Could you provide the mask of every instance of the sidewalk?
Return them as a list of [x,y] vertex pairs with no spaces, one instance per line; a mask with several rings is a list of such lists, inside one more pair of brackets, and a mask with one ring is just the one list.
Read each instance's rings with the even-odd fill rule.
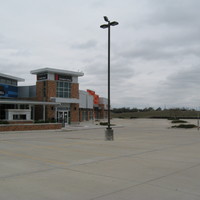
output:
[[[100,122],[96,122],[90,121],[91,122],[86,121],[88,122],[80,122],[80,124],[67,125],[67,126],[62,128],[63,131],[68,130],[66,131],[79,130],[83,130],[98,129],[105,129],[108,127],[104,125],[100,125]],[[114,128],[121,128],[124,126],[116,124],[113,126],[110,127]]]

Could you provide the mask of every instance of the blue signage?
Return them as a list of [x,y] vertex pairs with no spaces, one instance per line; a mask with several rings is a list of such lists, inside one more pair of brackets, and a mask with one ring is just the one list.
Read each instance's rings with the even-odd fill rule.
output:
[[18,97],[18,89],[17,87],[3,84],[0,84],[0,97],[11,97],[15,98]]

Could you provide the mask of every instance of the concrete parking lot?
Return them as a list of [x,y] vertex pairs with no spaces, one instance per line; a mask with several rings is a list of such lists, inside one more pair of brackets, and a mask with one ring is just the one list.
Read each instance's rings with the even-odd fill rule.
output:
[[148,119],[133,119],[127,120],[119,119],[115,119],[111,122],[124,127],[114,128],[114,141],[104,141],[104,128],[93,129],[93,126],[88,128],[80,127],[71,131],[67,129],[59,131],[5,132],[0,133],[0,200],[111,200],[175,200],[200,200],[200,132],[196,129],[170,129],[170,121],[166,120]]

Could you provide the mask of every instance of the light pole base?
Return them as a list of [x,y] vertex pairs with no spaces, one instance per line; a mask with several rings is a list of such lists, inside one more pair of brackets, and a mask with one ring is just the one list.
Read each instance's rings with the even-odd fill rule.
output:
[[108,141],[113,141],[114,139],[114,133],[113,135],[114,132],[112,128],[107,128],[105,131],[105,140]]

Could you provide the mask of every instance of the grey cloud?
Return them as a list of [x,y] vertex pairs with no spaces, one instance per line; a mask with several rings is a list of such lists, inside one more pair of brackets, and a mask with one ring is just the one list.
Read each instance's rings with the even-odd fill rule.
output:
[[178,52],[173,49],[171,50],[161,46],[157,46],[157,48],[154,47],[157,45],[153,45],[151,46],[145,46],[137,47],[127,50],[123,52],[120,52],[119,55],[125,58],[132,59],[132,60],[134,59],[151,60],[162,60],[172,58],[176,56]]
[[185,56],[192,55],[192,54],[199,57],[200,53],[200,43],[197,43],[198,38],[200,33],[200,31],[198,32],[179,35],[173,36],[175,35],[169,35],[166,39],[166,37],[157,40],[149,38],[147,38],[141,41],[139,41],[134,45],[133,45],[126,49],[118,52],[118,56],[126,57],[130,59],[135,59],[154,60],[173,59],[177,57],[181,57]]
[[129,38],[129,43],[119,52],[119,56],[124,56],[130,59],[135,59],[156,60],[173,59],[178,56],[185,56],[193,54],[196,56],[200,55],[200,45],[198,41],[200,33],[199,25],[200,11],[199,13],[200,2],[197,0],[169,0],[162,2],[159,0],[154,0],[148,4],[149,8],[148,12],[144,13],[144,17],[139,20],[140,25],[137,25],[137,28],[133,27],[133,36]]
[[[107,57],[98,56],[94,58],[93,58],[90,63],[88,63],[84,70],[85,74],[85,77],[81,80],[80,81],[82,82],[81,87],[88,87],[91,89],[99,91],[100,96],[101,95],[107,95],[106,90],[107,92],[107,78],[108,72]],[[132,67],[131,63],[129,63],[129,61],[125,62],[124,60],[117,60],[120,59],[112,55],[111,64],[111,82],[112,96],[113,96],[115,100],[119,99],[118,97],[120,93],[124,95],[125,97],[124,91],[128,90],[127,87],[132,87],[127,81],[131,80],[135,75],[134,69]],[[123,88],[121,93],[121,88]],[[114,100],[113,103],[115,102]]]
[[200,66],[195,66],[197,67],[193,67],[190,69],[183,70],[176,73],[168,77],[165,81],[161,82],[160,83],[160,84],[156,89],[154,94],[155,96],[156,101],[161,101],[159,102],[167,103],[173,105],[179,105],[177,104],[186,105],[199,105],[200,93],[199,94],[200,89],[199,78],[200,70]]
[[8,38],[4,35],[0,33],[0,49],[2,49],[9,45],[10,45],[10,40],[8,40]]
[[5,36],[1,34],[0,35],[0,44],[4,42],[5,40]]
[[95,0],[97,1],[92,1],[91,3],[92,9],[97,8],[102,8],[105,4],[105,2],[101,0]]
[[125,52],[124,52],[120,55],[131,59],[154,60],[165,60],[165,61],[174,59],[182,57],[191,55],[195,55],[199,57],[200,49],[200,47],[196,48],[196,47],[188,49],[181,48],[179,49],[173,49],[161,48],[153,49],[146,47],[148,48],[135,49]]
[[[134,70],[131,63],[128,61],[123,60],[125,59],[120,59],[114,56],[111,60],[111,76],[112,80],[117,81],[115,82],[121,81],[122,83],[124,79],[126,79],[130,78],[134,76]],[[97,78],[94,79],[104,80],[107,79],[107,72],[108,68],[107,59],[106,57],[101,57],[91,60],[91,63],[88,63],[88,64],[85,70],[87,74],[91,75]]]
[[30,56],[31,54],[29,50],[25,49],[21,49],[19,50],[14,51],[16,52],[11,53],[11,56]]
[[93,40],[89,40],[89,41],[82,43],[76,43],[70,46],[74,49],[89,49],[93,48],[97,46],[97,41]]
[[0,61],[0,71],[3,73],[18,77],[26,79],[25,80],[26,83],[28,80],[29,84],[30,82],[34,83],[35,81],[35,77],[32,75],[30,75],[30,70],[34,68],[35,67],[37,68],[37,66],[35,66],[31,65],[30,63],[18,62],[13,63],[8,61],[6,62],[4,62]]
[[[186,88],[193,89],[195,87],[199,88],[200,87],[199,82],[200,66],[196,66],[189,69],[180,71],[175,74],[176,75],[171,75],[168,79],[169,86],[179,89],[181,88],[188,89]],[[174,87],[175,86],[177,87]]]
[[199,11],[200,3],[198,0],[175,0],[177,1],[171,0],[165,1],[155,0],[153,6],[153,12],[148,17],[147,21],[152,24],[164,24],[172,26],[184,26],[193,24],[198,24],[198,19],[200,15]]
[[130,108],[134,107],[141,108],[153,106],[148,104],[147,106],[147,103],[143,97],[134,97],[134,99],[131,95],[129,96],[118,96],[118,98],[111,98],[111,103],[115,105],[115,107],[122,107],[123,104],[123,107],[132,107]]
[[18,44],[19,43],[15,40],[10,38],[8,38],[5,36],[1,34],[0,35],[0,48],[2,52],[3,53],[4,53],[8,56],[22,56],[22,57],[31,55],[31,53],[29,49],[28,51],[29,47],[25,47],[25,48]]

